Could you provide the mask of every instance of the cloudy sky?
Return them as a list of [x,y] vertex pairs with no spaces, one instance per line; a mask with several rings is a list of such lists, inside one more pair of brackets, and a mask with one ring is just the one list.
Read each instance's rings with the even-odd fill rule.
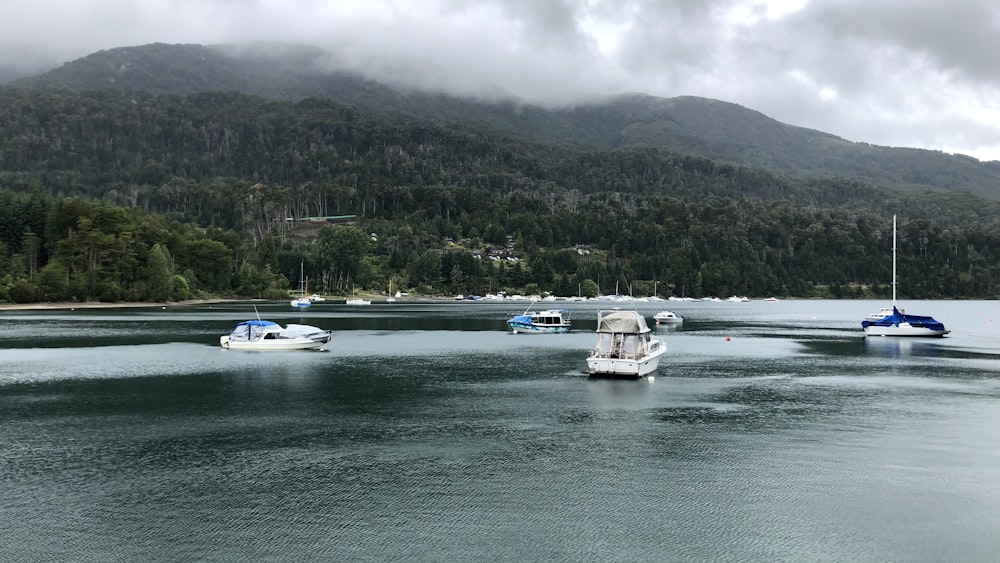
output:
[[597,94],[641,92],[659,96],[695,95],[738,103],[787,123],[822,130],[851,140],[891,146],[920,147],[970,155],[983,160],[1000,160],[1000,2],[993,0],[140,0],[17,0],[0,9],[0,58],[29,58],[40,52],[67,61],[100,49],[157,42],[211,44],[265,39],[306,43],[330,50],[346,66],[378,78],[409,82],[458,94],[495,96],[505,93],[536,103],[562,104]]

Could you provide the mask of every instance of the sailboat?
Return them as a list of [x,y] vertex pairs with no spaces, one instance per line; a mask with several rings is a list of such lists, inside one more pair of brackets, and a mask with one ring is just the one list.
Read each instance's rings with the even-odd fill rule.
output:
[[295,308],[302,309],[310,307],[312,303],[308,296],[306,294],[306,283],[304,275],[304,262],[300,262],[300,275],[298,297],[290,301],[290,305]]
[[399,297],[399,292],[397,291],[394,295],[392,290],[393,286],[393,281],[391,275],[389,279],[386,303],[395,302],[397,297]]
[[892,302],[891,307],[884,307],[877,312],[866,316],[861,324],[867,336],[941,337],[949,333],[944,324],[929,316],[911,315],[897,308],[896,303],[897,284],[896,267],[897,240],[896,235],[896,216],[893,215],[893,243],[892,250],[893,254],[892,269]]

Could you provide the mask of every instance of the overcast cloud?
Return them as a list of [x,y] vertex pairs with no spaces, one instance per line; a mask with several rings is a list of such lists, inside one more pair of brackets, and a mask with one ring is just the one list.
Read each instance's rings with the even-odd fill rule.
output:
[[1000,3],[990,0],[507,0],[19,0],[0,8],[0,60],[41,52],[59,61],[75,59],[100,49],[157,42],[207,44],[264,40],[306,43],[330,50],[343,65],[380,80],[491,98],[508,95],[547,105],[571,103],[595,95],[637,91],[658,96],[696,95],[738,103],[784,122],[829,132],[850,140],[890,146],[920,147],[967,154],[985,160],[1000,160]]

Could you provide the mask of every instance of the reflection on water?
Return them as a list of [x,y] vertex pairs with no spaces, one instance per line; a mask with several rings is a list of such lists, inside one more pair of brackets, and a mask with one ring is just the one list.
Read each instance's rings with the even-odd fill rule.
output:
[[[323,304],[305,313],[259,304],[262,317],[333,329],[335,337],[328,353],[249,353],[220,349],[217,337],[248,316],[244,304],[174,309],[11,313],[0,314],[0,478],[4,482],[0,560],[425,560],[990,561],[1000,549],[1000,496],[993,485],[1000,478],[998,336],[981,312],[994,304],[946,303],[933,311],[955,331],[944,340],[866,339],[858,322],[872,302],[806,302],[767,304],[677,303],[676,312],[686,317],[681,330],[656,328],[669,349],[651,381],[591,380],[584,360],[593,343],[598,304],[573,304],[574,331],[564,335],[512,335],[504,321],[524,308],[498,304],[399,304],[354,308]],[[662,304],[643,309],[649,320]]]
[[863,339],[865,353],[890,357],[913,356],[940,356],[943,351],[943,339],[887,337],[868,337]]

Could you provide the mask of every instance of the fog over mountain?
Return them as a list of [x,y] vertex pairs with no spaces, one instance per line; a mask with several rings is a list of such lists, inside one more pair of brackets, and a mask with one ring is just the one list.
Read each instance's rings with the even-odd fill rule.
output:
[[357,71],[382,82],[492,100],[510,97],[549,106],[561,106],[599,95],[638,92],[664,97],[694,95],[737,103],[788,123],[878,145],[918,147],[966,154],[985,160],[1000,160],[1000,74],[993,59],[1000,50],[1000,5],[983,0],[968,0],[958,3],[843,0],[633,0],[629,1],[493,0],[471,3],[437,0],[423,2],[287,0],[247,3],[230,0],[83,0],[76,2],[43,0],[0,7],[0,81],[44,70],[47,61],[68,61],[102,49],[159,42],[208,44],[262,41],[284,41],[314,45],[331,52],[330,67]]

